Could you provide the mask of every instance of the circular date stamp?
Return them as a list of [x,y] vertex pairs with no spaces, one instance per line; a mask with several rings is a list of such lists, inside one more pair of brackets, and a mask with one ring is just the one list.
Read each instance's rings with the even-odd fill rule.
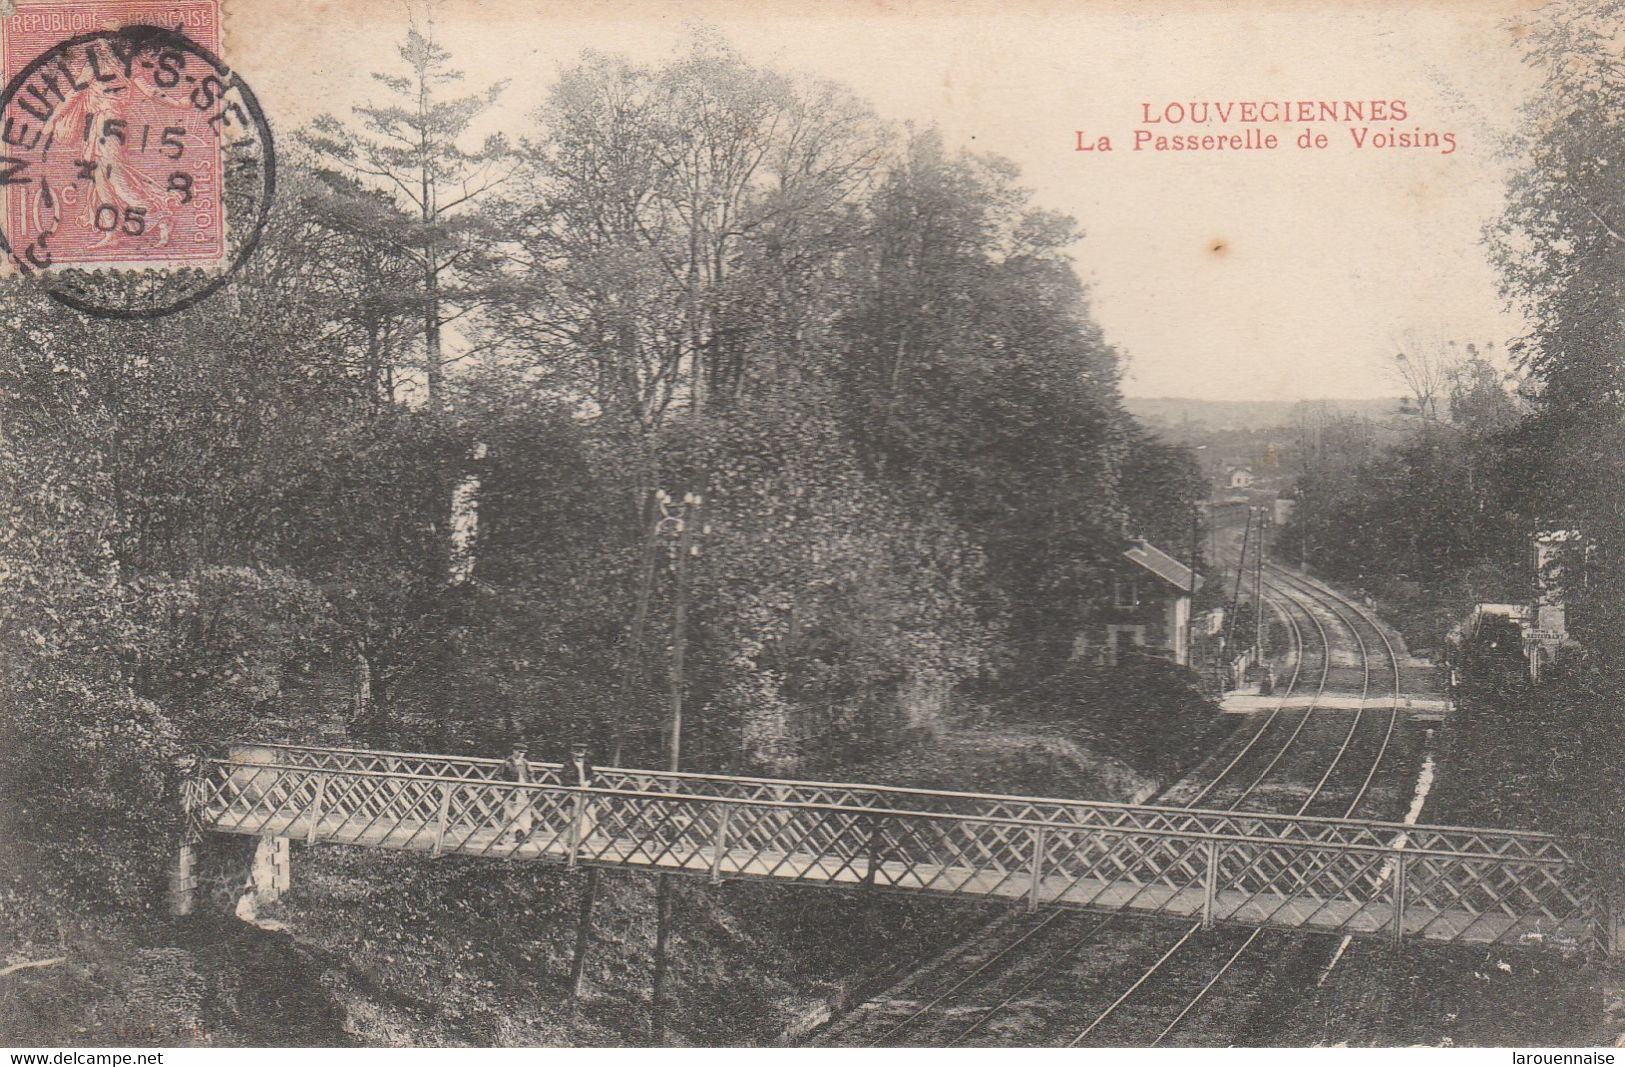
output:
[[54,298],[89,315],[148,319],[192,306],[219,288],[254,251],[265,226],[275,194],[275,153],[269,124],[250,88],[202,45],[180,32],[153,25],[132,25],[63,39],[28,60],[0,91],[0,251],[21,274],[35,277]]

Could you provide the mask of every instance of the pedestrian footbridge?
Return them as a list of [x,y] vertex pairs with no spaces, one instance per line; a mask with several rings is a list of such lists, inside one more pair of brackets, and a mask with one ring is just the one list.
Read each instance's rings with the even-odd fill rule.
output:
[[742,878],[1004,900],[1034,908],[1054,906],[1169,914],[1222,923],[1299,928],[1360,936],[1539,945],[1569,950],[1604,950],[1612,939],[1600,896],[1577,860],[1552,836],[1535,833],[700,774],[528,763],[528,781],[516,781],[512,763],[491,759],[266,744],[234,747],[230,756],[201,762],[183,788],[193,830],[447,855],[644,869],[721,880]]

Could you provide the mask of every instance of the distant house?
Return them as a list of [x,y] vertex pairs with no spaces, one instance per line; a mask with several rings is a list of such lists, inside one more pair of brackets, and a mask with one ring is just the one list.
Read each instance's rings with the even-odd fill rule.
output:
[[[1550,530],[1536,533],[1531,539],[1529,561],[1535,596],[1530,603],[1480,603],[1447,634],[1447,645],[1453,648],[1472,642],[1513,654],[1522,653],[1531,679],[1539,681],[1543,668],[1558,661],[1564,650],[1579,647],[1568,632],[1567,592],[1585,586],[1588,548],[1580,532],[1571,530]],[[1578,574],[1568,571],[1577,564]]]
[[[1192,574],[1190,568],[1141,538],[1123,553],[1114,570],[1110,592],[1094,613],[1094,623],[1078,643],[1080,652],[1094,656],[1101,663],[1116,664],[1129,652],[1166,657],[1181,665],[1189,665],[1189,625],[1191,613]],[[1204,581],[1197,575],[1193,589],[1199,591]]]
[[1253,486],[1255,479],[1254,474],[1250,467],[1238,466],[1228,469],[1226,477],[1226,486],[1231,489],[1248,489]]

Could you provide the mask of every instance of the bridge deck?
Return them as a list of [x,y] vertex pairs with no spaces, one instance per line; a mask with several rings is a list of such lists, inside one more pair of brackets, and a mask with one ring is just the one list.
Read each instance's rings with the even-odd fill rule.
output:
[[[1361,879],[1340,872],[1330,891],[1314,892],[1317,877],[1333,869],[1334,859],[1297,857],[1276,867],[1289,873],[1244,886],[1214,884],[1210,892],[1198,866],[1175,856],[1143,878],[1112,878],[1076,873],[1051,857],[1053,873],[993,860],[989,849],[955,862],[881,858],[872,864],[864,853],[704,843],[692,838],[713,836],[708,828],[697,834],[682,826],[666,834],[604,834],[595,819],[573,840],[566,820],[536,821],[523,841],[503,827],[504,820],[443,821],[409,817],[380,818],[379,812],[281,813],[240,804],[211,807],[205,821],[218,831],[387,849],[535,861],[645,868],[714,878],[749,878],[1000,899],[1031,904],[1210,918],[1214,922],[1306,928],[1362,936],[1395,936],[1395,910],[1402,911],[1403,935],[1444,941],[1584,944],[1593,934],[1593,917],[1583,909],[1556,917],[1544,908],[1430,906],[1424,898],[1407,904],[1394,898],[1392,857],[1366,855]],[[1465,901],[1471,892],[1450,890]]]

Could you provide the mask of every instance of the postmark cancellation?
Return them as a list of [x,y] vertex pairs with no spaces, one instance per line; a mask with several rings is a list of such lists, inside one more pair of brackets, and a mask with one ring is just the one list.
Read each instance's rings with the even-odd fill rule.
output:
[[37,278],[52,296],[89,313],[140,318],[180,309],[206,296],[253,250],[274,195],[275,158],[269,126],[251,90],[220,58],[222,24],[219,0],[80,0],[22,5],[0,20],[0,143],[0,249],[10,274]]

